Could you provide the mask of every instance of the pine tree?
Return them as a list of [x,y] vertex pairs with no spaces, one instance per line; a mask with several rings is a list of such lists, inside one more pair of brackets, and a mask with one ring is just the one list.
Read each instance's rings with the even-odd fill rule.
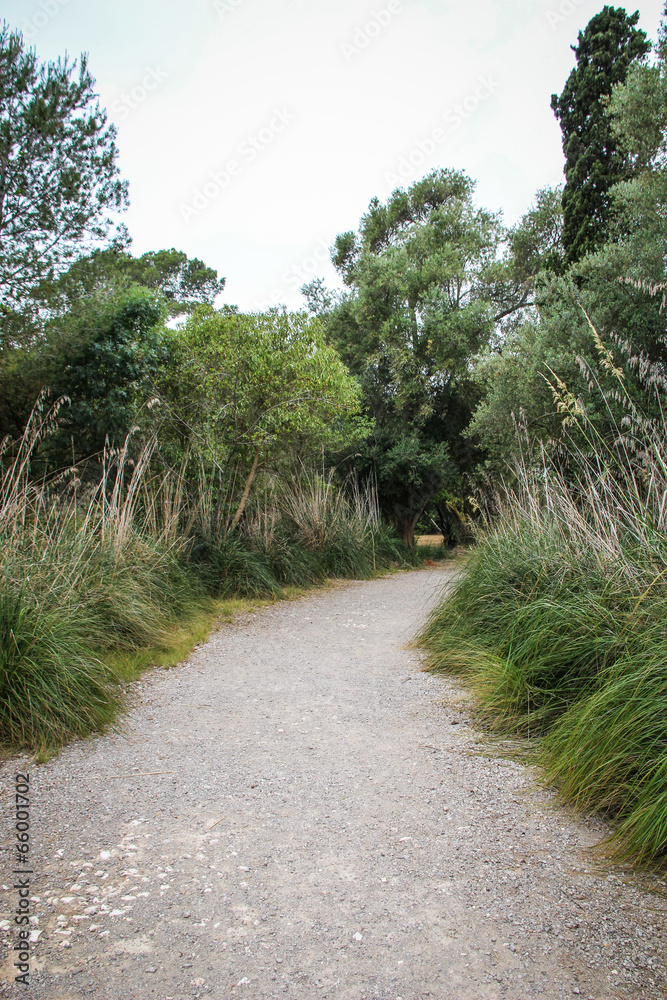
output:
[[628,177],[631,169],[628,158],[620,148],[612,130],[606,99],[611,93],[614,85],[624,82],[630,64],[647,53],[651,47],[644,32],[635,28],[640,12],[629,15],[624,9],[605,6],[602,11],[591,19],[583,32],[579,32],[577,47],[572,46],[577,64],[570,74],[561,95],[552,94],[551,105],[562,129],[566,182],[563,195],[564,228],[563,239],[568,261],[574,262],[603,243],[607,231],[610,203],[609,190],[613,184]]
[[85,54],[73,64],[67,57],[54,63],[40,64],[34,49],[26,49],[20,32],[12,32],[6,22],[0,23],[0,307],[3,316],[11,318],[14,310],[23,309],[40,280],[61,274],[73,260],[98,247],[127,244],[127,234],[113,217],[127,205],[127,184],[120,178],[117,162],[116,133],[99,104]]

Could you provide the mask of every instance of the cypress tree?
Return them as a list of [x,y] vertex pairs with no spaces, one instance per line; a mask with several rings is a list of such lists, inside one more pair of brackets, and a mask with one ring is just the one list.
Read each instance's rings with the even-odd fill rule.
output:
[[610,202],[609,191],[613,184],[628,177],[630,172],[629,160],[620,148],[613,134],[606,100],[615,84],[624,83],[629,64],[651,50],[644,31],[634,28],[639,18],[639,11],[629,16],[624,9],[606,6],[591,19],[583,32],[579,32],[577,46],[572,46],[577,64],[570,74],[561,95],[552,94],[551,106],[560,123],[562,132],[566,182],[563,195],[564,228],[563,237],[567,260],[572,263],[600,246],[606,237]]

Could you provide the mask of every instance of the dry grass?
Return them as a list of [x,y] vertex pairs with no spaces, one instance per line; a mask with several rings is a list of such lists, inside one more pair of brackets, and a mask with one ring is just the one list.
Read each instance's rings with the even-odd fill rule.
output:
[[433,534],[431,535],[422,535],[416,536],[416,544],[420,546],[438,547],[444,545],[444,537],[439,534]]

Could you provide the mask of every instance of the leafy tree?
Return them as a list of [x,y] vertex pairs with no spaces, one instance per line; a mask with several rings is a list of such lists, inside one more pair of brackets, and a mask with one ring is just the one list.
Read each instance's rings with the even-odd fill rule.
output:
[[629,155],[634,175],[628,180],[616,185],[612,192],[617,223],[613,236],[615,243],[624,248],[624,276],[654,284],[664,282],[666,277],[664,247],[667,240],[667,9],[666,5],[657,45],[657,58],[652,65],[645,59],[634,63],[629,69],[625,83],[614,88],[609,104],[612,129],[621,147]]
[[563,195],[564,226],[563,237],[568,261],[573,262],[600,246],[608,233],[611,187],[629,175],[631,165],[612,131],[606,99],[611,95],[614,86],[624,81],[631,63],[645,54],[650,47],[644,32],[635,28],[640,12],[629,16],[624,9],[606,6],[590,20],[584,31],[579,33],[577,46],[573,47],[577,64],[570,74],[561,95],[552,94],[551,105],[562,129],[566,183]]
[[197,258],[189,259],[185,253],[172,249],[145,253],[138,258],[126,258],[124,269],[134,282],[160,291],[168,301],[170,314],[189,312],[199,305],[212,305],[216,296],[224,290],[226,278],[219,279],[216,271]]
[[[481,398],[468,431],[485,447],[494,472],[503,471],[523,447],[522,436],[547,442],[559,439],[563,421],[550,387],[559,378],[575,396],[602,434],[614,434],[613,426],[624,427],[624,409],[613,393],[604,400],[595,381],[600,378],[599,350],[586,316],[590,316],[607,347],[614,350],[616,365],[625,366],[625,378],[632,395],[649,415],[659,404],[645,378],[652,368],[654,378],[664,377],[667,359],[667,321],[660,297],[647,296],[640,278],[643,263],[655,260],[664,241],[652,239],[649,217],[658,213],[657,203],[646,204],[646,225],[642,226],[642,258],[635,258],[639,237],[627,220],[625,235],[614,232],[610,241],[559,276],[542,272],[536,280],[536,311],[524,317],[507,332],[501,343],[481,353],[475,364],[474,377],[479,386]],[[615,189],[612,193],[618,212],[627,212]]]
[[526,439],[546,441],[557,438],[562,422],[549,385],[556,374],[576,395],[585,392],[587,387],[577,359],[594,360],[594,347],[591,334],[577,301],[578,292],[571,278],[545,278],[538,291],[539,315],[526,316],[508,332],[500,345],[484,350],[475,360],[473,375],[479,390],[479,401],[467,431],[485,450],[487,467],[493,475],[505,475],[522,452]]
[[[640,277],[643,268],[636,256],[638,238],[628,220],[624,237],[620,232],[621,216],[617,218],[618,232],[596,252],[571,265],[562,276],[543,271],[536,277],[535,309],[523,316],[476,359],[473,376],[479,387],[480,400],[468,430],[485,448],[494,472],[503,471],[522,447],[522,434],[545,442],[560,438],[562,419],[549,384],[558,377],[578,399],[602,433],[612,432],[612,418],[620,428],[625,415],[616,399],[604,401],[593,380],[599,377],[599,351],[586,316],[590,317],[609,348],[614,350],[617,365],[626,365],[625,377],[634,397],[649,414],[656,403],[643,379],[652,362],[656,365],[655,374],[659,376],[667,361],[667,318],[661,307],[661,298],[645,294]],[[658,213],[656,202],[646,206],[647,218],[642,237],[643,262],[657,258],[661,241],[650,237],[649,215]],[[612,195],[618,212],[627,212],[614,189]]]
[[572,270],[585,308],[607,340],[616,345],[617,360],[625,359],[627,384],[631,394],[648,414],[661,406],[653,390],[667,374],[667,319],[662,295],[656,296],[646,293],[647,286],[664,287],[667,276],[665,252],[667,233],[667,12],[666,7],[653,63],[645,57],[631,63],[624,83],[615,86],[607,105],[612,131],[632,170],[632,176],[616,183],[609,191],[612,208],[608,240],[598,251],[581,260]]
[[562,237],[563,225],[562,200],[562,188],[547,188],[538,191],[533,205],[517,224],[507,232],[504,242],[504,253],[487,266],[485,273],[485,291],[493,308],[501,339],[508,327],[522,321],[524,314],[535,307],[539,275],[543,273],[562,274],[566,269]]
[[624,82],[614,86],[608,106],[612,130],[621,147],[630,157],[634,175],[645,170],[665,168],[667,164],[667,7],[666,3],[655,49],[658,59],[651,65],[646,58],[635,61],[629,68]]
[[[180,439],[180,449],[192,447],[218,470],[219,491],[211,529],[213,533],[236,527],[241,517],[258,471],[287,457],[292,462],[332,439],[338,419],[358,410],[358,388],[333,349],[325,344],[321,322],[302,313],[289,313],[275,309],[267,313],[247,315],[201,307],[194,312],[183,329],[170,332],[172,364],[164,373],[160,386],[164,411]],[[236,496],[234,512],[225,517],[223,505],[230,496]],[[234,486],[240,474],[243,485],[239,495]]]
[[[34,292],[32,315],[11,314],[17,329],[7,339],[0,357],[0,434],[19,435],[39,393],[44,389],[71,397],[71,407],[61,409],[61,422],[74,442],[75,453],[81,458],[100,451],[107,436],[116,444],[128,433],[142,401],[151,393],[150,384],[160,366],[167,363],[166,347],[161,329],[163,319],[211,302],[224,285],[214,270],[176,250],[159,251],[134,258],[122,250],[97,251],[74,262],[64,273],[52,280],[43,280]],[[47,444],[52,461],[72,457],[72,444],[61,454],[64,432]]]
[[[539,311],[520,319],[499,343],[479,356],[474,371],[482,396],[469,429],[483,444],[496,470],[515,457],[521,442],[517,424],[531,437],[547,441],[559,438],[562,419],[547,380],[560,379],[577,398],[601,433],[613,435],[627,417],[613,391],[604,399],[597,387],[599,350],[585,314],[591,317],[608,347],[613,347],[617,366],[625,363],[624,378],[632,396],[648,414],[660,411],[655,386],[664,385],[667,371],[667,321],[660,296],[646,294],[645,285],[664,287],[667,204],[667,89],[665,26],[663,22],[655,65],[638,56],[627,66],[631,40],[643,52],[649,47],[633,33],[636,18],[627,19],[624,12],[607,8],[590,23],[585,38],[580,36],[582,85],[593,78],[594,58],[605,63],[609,80],[613,58],[603,60],[604,46],[613,49],[613,37],[601,30],[615,24],[620,33],[618,48],[626,62],[625,81],[613,85],[610,98],[599,98],[590,119],[612,134],[616,165],[625,165],[620,180],[610,175],[605,195],[606,217],[588,251],[565,267],[542,266],[543,255],[533,258],[535,301]],[[522,258],[523,235],[513,249]]]
[[[513,276],[525,291],[525,297],[520,300],[522,307],[534,305],[534,298],[537,276],[543,271],[559,274],[564,270],[562,187],[552,188],[546,187],[537,192],[534,204],[508,234],[508,260]],[[511,302],[518,296],[505,295]]]
[[4,21],[0,30],[0,293],[5,318],[23,307],[40,279],[59,273],[90,247],[112,240],[121,246],[126,242],[125,230],[114,226],[110,213],[123,209],[127,202],[127,185],[119,177],[114,127],[108,124],[106,114],[97,101],[86,55],[71,64],[68,59],[40,65],[34,50],[25,50],[21,33],[11,32]]
[[302,286],[300,290],[306,299],[307,307],[308,311],[314,315],[319,316],[326,315],[331,309],[336,301],[340,301],[340,296],[334,291],[327,289],[323,279],[319,278],[315,278],[310,282]]
[[160,293],[166,300],[168,315],[173,316],[192,311],[198,305],[212,305],[216,296],[225,288],[225,278],[219,279],[216,271],[197,258],[190,259],[184,252],[173,249],[148,252],[137,258],[126,251],[113,248],[94,252],[77,260],[62,274],[55,279],[42,281],[33,294],[40,307],[47,312],[64,314],[81,298],[105,288],[120,288],[138,284]]
[[355,461],[360,473],[375,472],[382,510],[409,545],[413,544],[415,526],[427,503],[443,488],[460,497],[466,475],[473,471],[478,453],[463,433],[478,399],[478,391],[470,377],[469,360],[491,336],[498,314],[519,307],[524,293],[508,283],[498,291],[499,306],[489,300],[493,268],[504,234],[498,218],[473,206],[471,181],[463,173],[439,169],[406,190],[396,190],[385,205],[374,199],[357,232],[338,235],[331,257],[350,291],[327,311],[327,336],[361,384],[364,412],[373,422],[373,429]]
[[155,381],[169,360],[163,323],[165,312],[162,298],[147,289],[135,285],[119,291],[106,291],[80,299],[69,313],[50,322],[33,347],[9,351],[0,370],[0,435],[19,436],[36,398],[42,390],[48,390],[52,398],[67,396],[70,404],[60,410],[61,426],[58,433],[48,438],[41,450],[42,460],[59,467],[101,455],[107,440],[111,446],[119,446],[145,411],[145,405],[155,393]]

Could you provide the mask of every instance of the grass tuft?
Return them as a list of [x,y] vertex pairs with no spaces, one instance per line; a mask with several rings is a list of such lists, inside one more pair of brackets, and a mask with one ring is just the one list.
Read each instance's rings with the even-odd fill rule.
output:
[[430,668],[460,676],[474,694],[482,721],[499,736],[531,738],[529,758],[541,767],[545,782],[555,784],[562,800],[588,812],[600,809],[613,820],[613,833],[604,848],[613,859],[661,869],[667,865],[667,515],[667,433],[664,425],[642,421],[635,410],[629,427],[612,442],[603,441],[583,419],[578,429],[587,447],[571,446],[565,471],[543,452],[527,457],[517,470],[515,487],[506,488],[455,585],[432,614],[417,640],[428,652]]

